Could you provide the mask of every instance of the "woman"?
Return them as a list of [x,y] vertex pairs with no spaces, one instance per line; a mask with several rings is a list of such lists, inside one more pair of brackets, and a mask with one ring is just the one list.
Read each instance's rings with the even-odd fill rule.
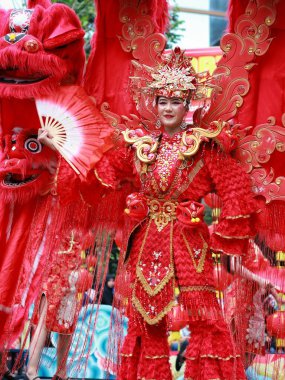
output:
[[[144,94],[151,93],[156,102],[158,120],[156,125],[162,129],[159,133],[144,133],[142,129],[126,130],[123,134],[127,145],[103,159],[95,172],[101,181],[118,187],[127,177],[137,190],[127,197],[127,212],[130,233],[125,265],[131,289],[128,301],[128,331],[121,353],[121,363],[118,375],[119,380],[153,379],[160,380],[172,380],[169,364],[169,349],[167,341],[167,314],[174,304],[174,289],[177,285],[180,290],[179,302],[187,312],[191,338],[186,354],[185,379],[205,380],[216,379],[246,379],[239,355],[235,351],[228,328],[223,319],[216,297],[213,275],[213,268],[210,249],[231,255],[241,255],[246,253],[248,237],[253,235],[251,217],[254,207],[248,179],[237,162],[219,148],[209,137],[218,135],[218,131],[208,131],[186,126],[185,119],[191,99],[196,96],[198,89],[197,78],[190,61],[179,49],[175,49],[165,63],[154,69],[149,80],[132,77],[132,88]],[[223,211],[220,223],[210,239],[207,227],[203,220],[203,205],[199,202],[209,192],[215,190],[223,201]]]

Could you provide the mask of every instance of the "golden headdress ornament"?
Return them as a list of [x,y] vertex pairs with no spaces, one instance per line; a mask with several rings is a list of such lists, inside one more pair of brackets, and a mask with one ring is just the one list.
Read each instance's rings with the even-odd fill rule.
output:
[[136,61],[133,61],[134,69],[134,75],[130,77],[131,82],[130,86],[135,102],[139,103],[143,93],[145,98],[161,96],[170,97],[177,97],[190,100],[190,98],[202,98],[206,97],[207,88],[211,86],[208,83],[209,76],[208,72],[200,73],[196,73],[191,63],[192,58],[185,55],[185,52],[178,47],[177,47],[169,53],[162,56],[161,61],[157,66],[152,67],[141,64]]

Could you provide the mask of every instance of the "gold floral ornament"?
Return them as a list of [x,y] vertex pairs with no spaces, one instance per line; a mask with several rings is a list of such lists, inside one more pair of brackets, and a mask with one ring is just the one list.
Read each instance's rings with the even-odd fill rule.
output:
[[192,67],[182,68],[172,68],[168,66],[164,66],[155,73],[150,74],[154,80],[149,87],[154,89],[157,94],[164,96],[175,96],[179,97],[186,98],[188,95],[187,91],[192,90],[197,90],[193,83],[196,77],[191,75]]

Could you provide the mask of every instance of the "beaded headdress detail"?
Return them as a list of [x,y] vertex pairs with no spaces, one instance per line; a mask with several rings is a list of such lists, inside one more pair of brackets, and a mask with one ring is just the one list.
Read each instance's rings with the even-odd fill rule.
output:
[[205,98],[207,87],[211,87],[206,83],[209,78],[209,73],[196,73],[191,62],[192,58],[185,55],[185,52],[178,47],[177,47],[168,54],[163,55],[160,63],[156,66],[152,67],[141,64],[136,61],[133,61],[134,69],[134,75],[130,77],[131,82],[130,86],[135,102],[138,103],[141,99],[143,93],[145,98],[161,96],[170,97],[177,97],[185,99],[196,98]]

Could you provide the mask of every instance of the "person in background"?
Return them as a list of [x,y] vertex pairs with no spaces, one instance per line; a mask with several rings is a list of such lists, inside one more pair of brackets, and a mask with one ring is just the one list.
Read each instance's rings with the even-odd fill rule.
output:
[[111,274],[108,274],[106,278],[106,280],[103,291],[102,297],[101,304],[108,305],[112,305],[113,301],[114,289],[115,280],[115,276]]

